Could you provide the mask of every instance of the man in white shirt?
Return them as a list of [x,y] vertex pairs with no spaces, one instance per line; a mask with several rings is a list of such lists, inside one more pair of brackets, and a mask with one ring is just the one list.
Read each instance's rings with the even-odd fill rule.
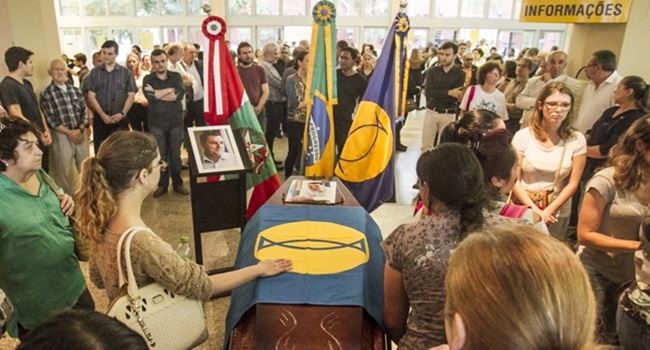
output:
[[534,111],[536,100],[543,87],[548,83],[552,81],[559,82],[563,82],[572,90],[574,97],[574,110],[579,110],[581,101],[582,89],[582,83],[578,80],[567,76],[564,72],[568,63],[568,55],[562,51],[552,51],[546,58],[546,65],[545,72],[538,76],[531,78],[522,92],[516,99],[516,106],[524,111],[521,120],[521,125],[527,125]]
[[614,105],[614,100],[613,93],[617,85],[623,79],[616,71],[616,56],[611,50],[600,50],[593,53],[588,63],[585,67],[585,74],[590,81],[584,91],[582,96],[584,103],[582,103],[576,120],[573,126],[580,132],[585,133],[590,129],[597,119],[599,119],[603,112]]
[[226,149],[222,135],[220,130],[209,130],[201,133],[200,137],[200,144],[204,151],[204,155],[202,159],[202,165],[204,169],[220,169],[227,170],[238,167],[238,164],[236,158],[232,153],[226,151]]

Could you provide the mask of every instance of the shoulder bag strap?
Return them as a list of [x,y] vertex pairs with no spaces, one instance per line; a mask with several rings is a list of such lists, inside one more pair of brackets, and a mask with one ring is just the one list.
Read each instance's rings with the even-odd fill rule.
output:
[[61,193],[59,193],[57,187],[54,183],[53,181],[45,171],[41,170],[39,171],[42,177],[43,181],[45,181],[45,182],[55,194],[60,201],[61,199]]
[[[128,290],[128,294],[132,297],[138,296],[138,287],[133,272],[131,263],[130,250],[131,242],[133,237],[137,232],[142,230],[151,232],[151,230],[145,227],[139,226],[135,226],[128,229],[121,236],[118,242],[116,251],[117,255],[117,260],[119,280],[119,286],[122,287],[125,282],[123,272],[125,268],[127,272],[127,279],[126,281]],[[122,267],[122,248],[124,245],[125,263],[126,266]]]
[[469,89],[469,94],[467,103],[466,107],[466,111],[470,111],[469,110],[470,105],[473,100],[475,92],[475,85],[471,85]]
[[568,142],[565,140],[564,139],[564,144],[562,154],[558,168],[556,172],[555,178],[553,184],[552,190],[554,191],[556,187],[558,179],[560,174],[563,161],[566,151]]

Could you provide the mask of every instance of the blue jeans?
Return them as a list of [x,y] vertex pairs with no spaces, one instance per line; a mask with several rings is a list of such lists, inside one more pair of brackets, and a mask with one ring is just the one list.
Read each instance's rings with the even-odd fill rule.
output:
[[158,185],[161,188],[167,188],[169,184],[170,173],[172,179],[173,187],[175,188],[183,185],[183,181],[181,177],[181,161],[180,150],[183,137],[183,124],[166,128],[162,128],[155,126],[149,126],[150,133],[156,138],[161,158],[169,163],[169,167],[167,171],[161,173],[160,179]]
[[624,350],[641,350],[650,349],[650,326],[645,323],[633,318],[624,311],[619,305],[617,313],[617,328],[620,344]]

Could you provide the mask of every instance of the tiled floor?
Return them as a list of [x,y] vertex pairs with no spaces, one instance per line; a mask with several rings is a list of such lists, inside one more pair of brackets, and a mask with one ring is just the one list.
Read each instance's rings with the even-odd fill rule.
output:
[[[397,152],[396,165],[396,203],[386,203],[370,214],[380,227],[384,238],[400,224],[410,221],[413,215],[413,202],[418,192],[411,187],[416,182],[415,165],[420,153],[421,140],[420,142],[422,119],[425,111],[416,111],[411,113],[402,132],[402,143],[408,146],[407,152]],[[174,247],[178,244],[180,235],[192,236],[191,204],[189,196],[183,196],[171,192],[155,200],[150,196],[144,203],[143,213],[145,222],[160,236]],[[237,250],[239,230],[230,230],[204,234],[203,238],[204,260],[206,268],[210,269],[226,266],[232,266]],[[210,334],[209,340],[197,349],[220,349],[223,345],[225,319],[230,300],[229,296],[212,300],[205,304],[205,312]],[[95,299],[98,311],[107,311],[108,302],[104,292],[97,289],[90,282],[89,287]],[[284,160],[287,150],[287,142],[285,138],[275,140],[276,159]],[[0,350],[13,349],[16,341],[4,338],[0,340]],[[82,263],[83,271],[87,271],[87,264]],[[187,180],[187,171],[184,171],[185,180]],[[194,244],[192,237],[190,244]]]

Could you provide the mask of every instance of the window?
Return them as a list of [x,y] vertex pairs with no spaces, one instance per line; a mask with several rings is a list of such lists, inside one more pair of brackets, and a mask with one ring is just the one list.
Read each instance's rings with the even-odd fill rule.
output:
[[387,33],[387,28],[366,28],[364,32],[364,44],[372,44],[379,55],[383,48]]
[[429,29],[419,28],[417,29],[411,29],[411,33],[413,34],[413,41],[411,45],[412,48],[417,48],[421,49],[425,47],[426,47],[427,40]]
[[196,43],[204,47],[204,43],[205,37],[202,32],[202,28],[200,27],[192,26],[188,28],[189,35],[188,36],[188,41],[194,43]]
[[176,16],[183,15],[184,12],[181,0],[161,0],[161,11],[162,15]]
[[182,42],[184,41],[183,30],[182,28],[168,27],[167,28],[163,28],[163,43],[169,43]]
[[433,41],[435,46],[438,47],[445,42],[450,41],[454,41],[455,39],[456,32],[453,30],[435,30],[434,33],[434,39]]
[[280,11],[279,12],[280,7],[279,0],[256,0],[256,14],[262,16],[275,16],[279,15]]
[[300,41],[305,39],[311,41],[311,34],[312,26],[284,26],[284,34],[283,41],[287,44],[291,46],[291,42],[295,42],[297,46]]
[[160,28],[139,28],[137,31],[137,36],[139,39],[139,44],[144,52],[149,52],[153,50],[155,45],[161,45],[160,34]]
[[521,10],[522,0],[515,0],[514,18],[514,19],[519,20],[520,18],[520,14]]
[[85,15],[88,16],[106,16],[106,10],[105,5],[103,0],[85,0]]
[[252,15],[252,0],[228,0],[228,11],[229,15],[237,16],[248,15]]
[[118,56],[117,61],[121,62],[125,62],[128,54],[129,54],[133,45],[134,45],[133,30],[129,29],[112,29],[113,40],[117,42],[120,48]]
[[282,38],[282,29],[279,27],[258,27],[257,44],[259,45],[254,49],[262,48],[266,44],[271,42],[276,43],[278,38]]
[[435,17],[458,17],[458,10],[459,0],[446,0],[444,1],[436,1]]
[[524,31],[523,42],[521,48],[526,47],[530,48],[531,47],[537,47],[534,43],[534,39],[536,36],[536,31],[530,31],[526,30],[528,31]]
[[158,15],[158,4],[157,0],[135,0],[135,6],[136,16],[142,17],[147,16],[154,16]]
[[288,16],[303,16],[306,14],[305,9],[306,5],[305,1],[301,0],[285,0],[281,3],[283,8],[282,11],[283,15]]
[[496,19],[508,19],[512,18],[513,0],[490,0],[489,6],[488,17]]
[[360,4],[361,0],[338,0],[337,5],[337,16],[359,16],[360,12]]
[[80,16],[81,12],[80,13],[79,1],[77,0],[59,0],[59,7],[61,16]]
[[207,1],[203,0],[188,0],[188,15],[201,16],[205,14],[202,8],[205,2]]
[[62,52],[68,53],[69,57],[79,52],[85,52],[85,48],[84,41],[81,29],[62,29],[60,32],[60,37]]
[[[428,17],[431,11],[431,2],[427,0],[423,0],[419,1],[410,1],[407,7],[407,12],[408,16],[413,17]],[[443,1],[438,1],[441,2]]]
[[368,16],[388,16],[388,0],[365,0],[365,14]]
[[349,45],[360,48],[362,46],[358,43],[359,37],[359,29],[355,27],[337,27],[337,40],[346,40]]
[[562,36],[563,32],[543,31],[540,34],[539,43],[537,47],[541,50],[545,51],[550,52],[553,46],[557,46],[560,47],[561,45]]
[[463,17],[476,18],[480,18],[484,17],[484,10],[485,0],[462,0],[461,5],[461,9],[460,16]]
[[132,16],[132,0],[108,0],[108,7],[110,16]]
[[231,43],[231,49],[236,51],[237,46],[242,42],[247,42],[252,43],[252,29],[249,27],[230,27],[227,32],[229,36]]
[[88,29],[87,32],[89,47],[90,51],[94,53],[95,52],[100,50],[101,46],[108,38],[108,29]]

